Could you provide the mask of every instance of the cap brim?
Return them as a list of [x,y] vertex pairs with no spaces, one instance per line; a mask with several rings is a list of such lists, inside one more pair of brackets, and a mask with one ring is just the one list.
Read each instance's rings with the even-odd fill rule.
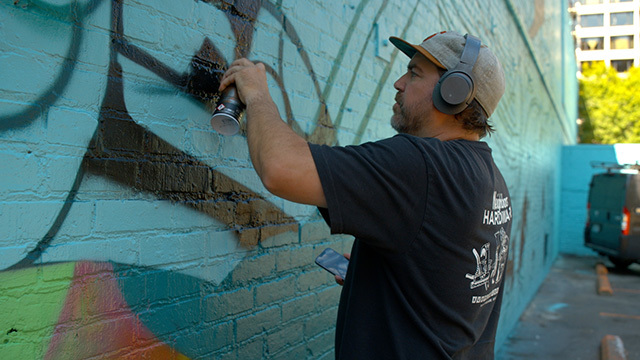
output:
[[410,58],[414,56],[416,52],[420,52],[424,56],[437,66],[443,69],[448,69],[444,66],[427,51],[427,50],[420,46],[411,44],[404,40],[400,38],[393,36],[388,39],[392,44]]

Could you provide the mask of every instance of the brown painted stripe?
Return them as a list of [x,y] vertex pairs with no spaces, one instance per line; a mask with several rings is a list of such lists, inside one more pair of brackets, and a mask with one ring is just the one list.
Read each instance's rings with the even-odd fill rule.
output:
[[608,313],[602,312],[601,311],[600,316],[609,317],[624,318],[629,319],[640,320],[640,316],[638,315],[630,315],[624,314]]

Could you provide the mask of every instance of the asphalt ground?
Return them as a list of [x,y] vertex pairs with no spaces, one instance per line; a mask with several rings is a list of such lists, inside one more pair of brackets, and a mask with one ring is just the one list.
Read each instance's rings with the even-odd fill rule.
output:
[[[606,258],[594,257],[580,257],[561,255],[555,262],[541,287],[505,343],[496,354],[496,359],[502,360],[519,359],[577,359],[581,360],[616,359],[610,351],[601,355],[601,344],[606,335],[613,335],[620,339],[624,350],[624,357],[618,359],[640,359],[640,264],[634,264],[624,270],[617,269]],[[607,267],[600,267],[606,274],[600,278],[597,272],[598,262]],[[611,293],[606,291],[609,284]],[[601,295],[598,290],[606,290]],[[616,356],[621,353],[619,347]]]

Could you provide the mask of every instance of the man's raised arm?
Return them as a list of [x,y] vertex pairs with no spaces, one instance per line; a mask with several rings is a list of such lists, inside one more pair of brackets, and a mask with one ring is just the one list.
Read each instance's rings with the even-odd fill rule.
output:
[[326,207],[326,201],[314,161],[307,142],[290,128],[281,118],[277,108],[270,95],[267,83],[265,66],[261,63],[256,64],[244,58],[233,62],[222,78],[219,91],[235,83],[240,99],[246,106],[247,138],[251,159],[255,169],[265,187],[273,194],[290,201],[322,207]]

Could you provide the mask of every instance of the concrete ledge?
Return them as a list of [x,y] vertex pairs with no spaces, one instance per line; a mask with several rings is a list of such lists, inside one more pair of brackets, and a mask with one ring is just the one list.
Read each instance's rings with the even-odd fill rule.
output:
[[625,350],[624,349],[623,343],[619,336],[611,335],[605,335],[601,341],[601,360],[626,360]]
[[601,263],[596,264],[597,282],[597,293],[600,295],[613,295],[613,291],[611,286],[607,275],[608,271],[606,267]]

